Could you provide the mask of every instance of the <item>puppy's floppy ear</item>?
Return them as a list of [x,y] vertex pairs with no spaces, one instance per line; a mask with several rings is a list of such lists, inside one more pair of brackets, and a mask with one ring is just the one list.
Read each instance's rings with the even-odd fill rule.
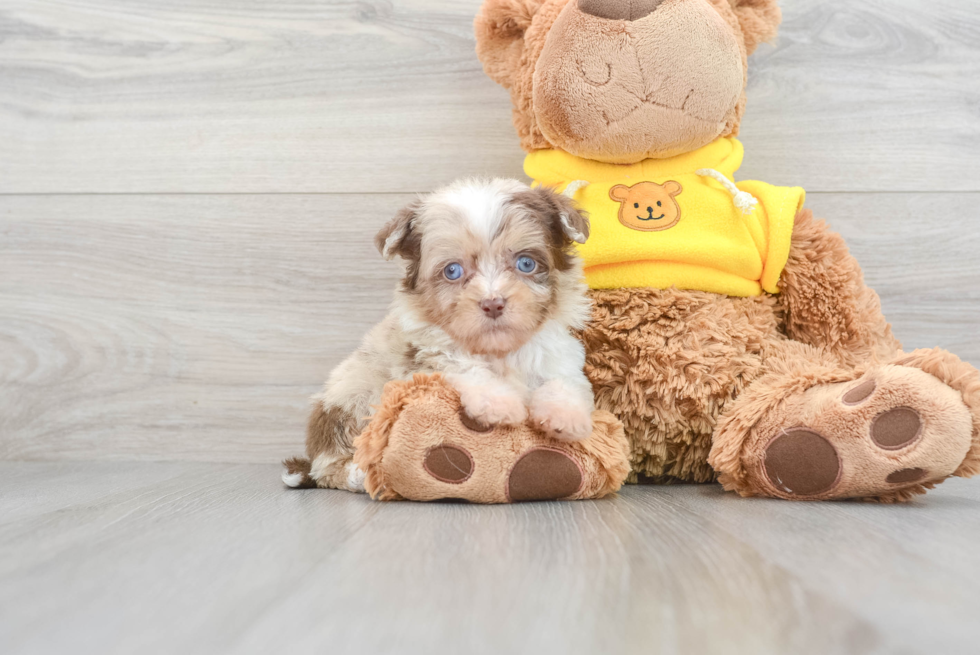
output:
[[776,37],[782,18],[781,11],[778,5],[778,0],[728,0],[737,17],[742,30],[747,53],[752,54],[760,43],[772,40]]
[[569,247],[572,243],[584,244],[589,236],[590,225],[587,213],[577,208],[573,200],[546,187],[538,187],[515,194],[514,201],[523,207],[545,226],[554,244],[562,249]]
[[487,75],[496,82],[506,88],[510,88],[515,80],[524,47],[524,34],[544,0],[485,0],[474,21],[476,40],[476,51]]
[[579,209],[573,200],[563,195],[551,192],[559,208],[559,219],[563,232],[570,242],[584,244],[588,239],[590,232],[590,224],[587,212]]
[[414,224],[418,217],[422,204],[421,200],[417,200],[398,211],[395,216],[378,233],[375,238],[375,245],[385,259],[390,260],[397,255],[405,259],[417,259],[420,247],[419,236]]

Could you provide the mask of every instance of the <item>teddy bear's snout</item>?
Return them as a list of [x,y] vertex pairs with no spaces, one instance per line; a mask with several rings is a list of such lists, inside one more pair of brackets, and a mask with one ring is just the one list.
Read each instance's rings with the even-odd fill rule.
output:
[[601,18],[616,20],[634,21],[645,17],[652,13],[664,0],[578,0],[578,8],[583,12]]

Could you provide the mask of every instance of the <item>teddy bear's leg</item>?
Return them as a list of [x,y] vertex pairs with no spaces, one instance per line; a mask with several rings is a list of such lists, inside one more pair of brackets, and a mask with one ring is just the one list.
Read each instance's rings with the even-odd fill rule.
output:
[[907,500],[953,475],[968,477],[980,470],[980,372],[948,352],[939,349],[900,354],[888,364],[873,364],[850,370],[842,368],[818,350],[793,342],[785,342],[772,359],[772,372],[751,385],[720,420],[709,459],[725,488],[747,496],[766,496],[801,500],[861,498],[890,502]]
[[784,331],[792,340],[826,349],[848,367],[869,361],[888,361],[901,349],[881,311],[880,300],[875,292],[865,285],[861,268],[851,255],[842,237],[831,231],[823,221],[815,221],[810,210],[804,209],[796,216],[789,258],[780,279],[780,294],[776,295],[777,308],[782,310]]

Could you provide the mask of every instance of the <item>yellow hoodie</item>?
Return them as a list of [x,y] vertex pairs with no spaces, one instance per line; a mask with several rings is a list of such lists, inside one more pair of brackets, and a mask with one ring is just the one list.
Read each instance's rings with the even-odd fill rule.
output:
[[576,157],[560,150],[537,150],[526,157],[524,169],[536,184],[566,190],[591,217],[591,236],[579,249],[590,288],[644,287],[692,289],[743,297],[778,292],[778,280],[788,258],[795,216],[804,204],[805,192],[800,187],[777,187],[758,181],[729,182],[743,161],[744,149],[735,138],[722,138],[698,150],[666,160],[648,159],[632,165],[607,164]]

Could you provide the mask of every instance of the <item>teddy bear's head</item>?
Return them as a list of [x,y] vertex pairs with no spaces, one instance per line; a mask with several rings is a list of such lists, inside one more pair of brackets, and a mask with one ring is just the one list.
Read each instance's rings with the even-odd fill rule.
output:
[[744,108],[747,58],[760,42],[774,37],[782,16],[775,0],[485,0],[475,22],[478,54],[488,75],[512,92],[514,119],[524,150],[558,148],[581,157],[612,163],[632,163],[648,158],[664,158],[691,151],[737,131]]

